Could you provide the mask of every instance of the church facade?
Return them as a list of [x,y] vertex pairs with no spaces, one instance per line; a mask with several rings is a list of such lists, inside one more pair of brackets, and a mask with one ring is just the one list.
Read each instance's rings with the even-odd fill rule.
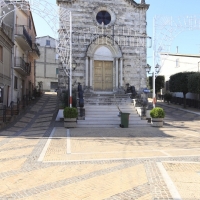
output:
[[[145,3],[145,0],[141,0],[138,4],[133,0],[61,0],[57,0],[57,4],[71,11],[72,15],[72,60],[72,64],[75,68],[72,73],[72,86],[76,87],[80,81],[85,91],[96,93],[101,92],[111,92],[109,93],[123,92],[127,84],[135,86],[136,91],[146,87],[146,70],[145,68],[147,64],[146,58],[147,50],[147,43],[148,37],[146,31],[147,22],[146,21],[146,13],[149,7],[149,5]],[[62,70],[62,65],[59,71],[59,88],[65,89],[67,84],[66,77]]]

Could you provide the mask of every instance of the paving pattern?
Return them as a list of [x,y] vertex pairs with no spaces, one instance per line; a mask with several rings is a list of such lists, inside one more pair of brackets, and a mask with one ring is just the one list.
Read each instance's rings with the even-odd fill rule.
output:
[[57,111],[57,97],[55,93],[46,93],[32,106],[22,115],[8,127],[0,132],[0,200],[14,199],[37,200],[63,199],[68,200],[99,200],[103,199],[108,200],[156,200],[160,199],[167,200],[175,199],[196,200],[200,200],[200,119],[200,115],[180,110],[173,106],[169,107],[165,104],[161,104],[166,112],[165,126],[162,128],[157,128],[149,126],[145,127],[138,127],[126,129],[114,128],[77,128],[68,130],[63,127],[63,122],[55,122]]

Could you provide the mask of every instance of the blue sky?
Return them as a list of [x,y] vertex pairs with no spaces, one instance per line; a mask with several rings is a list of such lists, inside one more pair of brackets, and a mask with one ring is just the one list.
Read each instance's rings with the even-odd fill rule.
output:
[[[178,16],[188,17],[186,16],[196,16],[200,18],[200,0],[146,0],[146,4],[150,4],[150,8],[147,12],[147,34],[151,37],[153,37],[153,20],[154,16],[158,15],[165,16],[169,16],[176,20]],[[186,31],[182,33],[177,37],[173,40],[171,47],[171,53],[175,53],[176,51],[176,46],[180,47],[179,48],[179,53],[198,54],[200,54],[200,30],[193,30],[189,31]],[[48,35],[54,37],[53,33],[45,21],[40,17],[39,17],[33,13],[34,20],[38,37]],[[148,53],[147,58],[149,64],[152,65],[152,57],[153,53],[152,52],[152,48],[148,49]],[[49,3],[56,4],[56,0],[48,0]],[[140,0],[136,0],[136,2],[140,2]]]

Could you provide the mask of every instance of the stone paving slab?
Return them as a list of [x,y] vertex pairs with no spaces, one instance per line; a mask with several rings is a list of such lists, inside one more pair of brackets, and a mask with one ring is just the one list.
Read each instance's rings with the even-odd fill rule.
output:
[[[198,116],[191,112],[187,117],[187,112],[181,110],[180,116],[174,114],[178,111],[174,108],[166,109],[166,119],[164,128],[144,127],[137,127],[125,129],[115,128],[105,128],[97,129],[93,128],[74,129],[70,129],[70,139],[67,130],[63,128],[63,124],[54,122],[56,116],[57,110],[55,102],[57,97],[50,94],[45,94],[35,104],[36,110],[32,113],[31,108],[20,118],[18,122],[25,122],[23,117],[28,118],[26,127],[18,129],[19,128],[11,126],[0,133],[0,200],[17,199],[41,199],[55,200],[65,199],[85,199],[128,200],[132,199],[143,200],[169,200],[176,199],[174,194],[179,193],[182,199],[191,200],[199,200],[199,183],[200,171],[199,167],[200,159],[199,151],[200,137],[200,129]],[[172,193],[169,184],[170,179],[175,186],[176,193]],[[158,163],[162,165],[169,179],[167,180],[160,169]],[[47,108],[50,108],[54,111],[48,113]],[[44,122],[50,122],[46,126]]]
[[26,113],[24,117],[33,118],[35,115],[34,114]]
[[163,164],[169,175],[173,181],[177,189],[182,197],[184,197],[184,199],[200,199],[200,174],[198,177],[197,172],[200,171],[200,163],[185,163],[179,162],[181,163],[176,163],[164,162]]
[[[135,137],[130,137],[129,130],[121,138],[119,137],[120,129],[116,129],[111,133],[109,133],[109,137],[105,137],[108,135],[106,128],[103,133],[99,134],[99,129],[95,129],[91,132],[89,132],[93,129],[70,129],[70,137],[67,137],[67,129],[63,128],[55,128],[55,132],[53,134],[46,152],[43,161],[50,162],[61,161],[59,162],[68,161],[84,161],[93,160],[126,159],[143,158],[164,157],[193,156],[200,156],[200,152],[199,143],[197,143],[198,139],[190,137],[187,137],[186,140],[178,138],[176,132],[170,132],[165,130],[167,129],[162,129],[168,138],[163,140],[157,141],[157,138],[141,138],[146,134],[147,137],[149,128],[143,129],[143,131],[140,135],[136,134],[135,136],[138,135],[137,142]],[[130,134],[134,135],[134,133]],[[200,143],[200,137],[199,140]]]
[[27,126],[27,123],[22,122],[18,122],[13,126],[18,127],[19,127],[23,128]]
[[[147,183],[147,179],[145,174],[145,170],[143,166],[144,165],[138,165],[133,167],[122,169],[118,171],[112,172],[111,173],[93,177],[85,181],[80,182],[72,184],[66,186],[51,190],[51,191],[40,193],[42,194],[35,195],[27,199],[33,199],[37,200],[42,199],[46,200],[50,198],[57,199],[68,198],[70,194],[70,199],[78,200],[82,199],[93,200],[95,196],[95,200],[101,200],[109,197],[117,193],[123,193],[123,192],[142,184]],[[76,188],[76,190],[73,189]]]

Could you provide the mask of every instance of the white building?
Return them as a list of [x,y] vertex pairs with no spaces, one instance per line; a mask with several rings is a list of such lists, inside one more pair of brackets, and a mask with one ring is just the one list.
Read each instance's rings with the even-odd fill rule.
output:
[[38,46],[40,53],[40,58],[36,60],[36,83],[41,82],[42,82],[42,90],[45,91],[53,91],[58,88],[58,60],[56,52],[56,46],[55,39],[49,36],[42,36],[44,37],[40,37],[36,38],[36,42]]
[[[170,78],[171,75],[181,72],[198,72],[200,69],[200,55],[190,54],[182,54],[178,53],[174,54],[170,53],[169,54],[161,53],[161,63],[164,62],[164,63],[160,70],[159,75],[161,75],[165,76],[165,78],[166,84],[164,90],[163,88],[163,93],[165,93],[165,91],[169,91],[168,82]],[[186,98],[196,98],[197,95],[195,94],[187,93]],[[176,93],[176,96],[179,97],[183,97],[183,94],[181,93]]]

